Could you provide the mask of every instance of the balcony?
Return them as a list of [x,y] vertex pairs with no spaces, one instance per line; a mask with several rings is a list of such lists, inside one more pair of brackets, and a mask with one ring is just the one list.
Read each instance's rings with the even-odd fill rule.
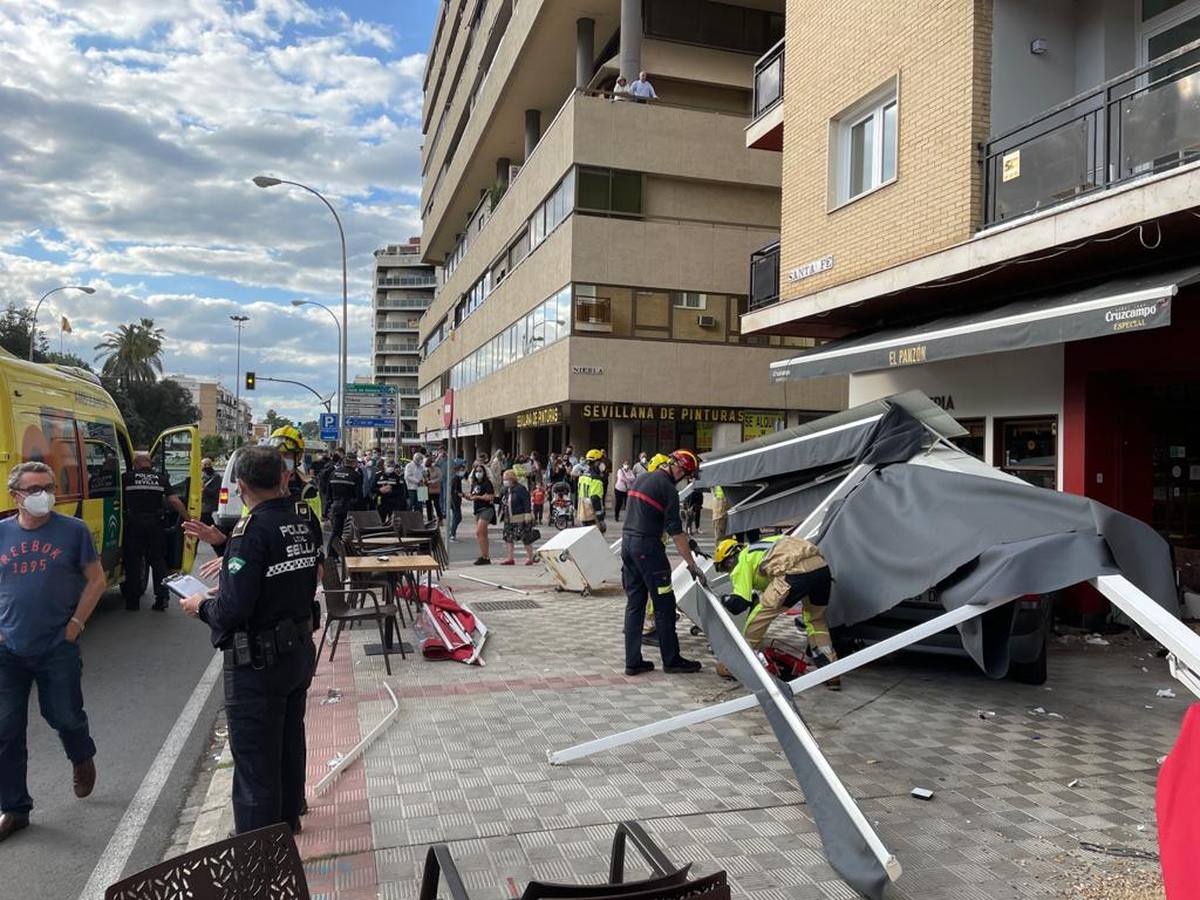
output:
[[419,321],[416,319],[408,319],[384,317],[380,317],[375,324],[375,328],[377,332],[387,331],[390,332],[419,331]]
[[1194,41],[1050,110],[986,143],[984,158],[984,227],[994,226],[1098,192],[1177,168],[1200,158],[1200,41]]
[[784,52],[785,40],[781,40],[756,62],[754,72],[754,93],[753,120],[746,129],[745,138],[747,148],[781,152],[783,137]]
[[780,243],[776,241],[750,254],[750,280],[748,310],[751,311],[777,302],[779,298],[779,277]]
[[428,308],[431,302],[430,298],[377,298],[374,305],[376,309],[382,310],[395,309],[424,310]]
[[377,287],[432,288],[436,286],[436,280],[433,275],[427,276],[379,276],[376,280]]
[[416,353],[419,349],[419,345],[417,341],[405,342],[400,342],[376,341],[375,348],[376,353]]

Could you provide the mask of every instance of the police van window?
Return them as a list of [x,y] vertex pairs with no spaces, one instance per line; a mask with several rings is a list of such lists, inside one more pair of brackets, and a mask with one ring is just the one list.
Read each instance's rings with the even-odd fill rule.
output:
[[116,428],[112,423],[100,422],[79,422],[84,444],[84,464],[86,472],[88,497],[101,498],[118,495],[120,488],[120,477],[122,473],[121,458],[118,448]]

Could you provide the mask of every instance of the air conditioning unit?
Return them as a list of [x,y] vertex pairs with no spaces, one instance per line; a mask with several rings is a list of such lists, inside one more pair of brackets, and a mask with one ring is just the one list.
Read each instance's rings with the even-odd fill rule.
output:
[[511,165],[510,163],[508,170],[508,182],[511,184],[517,177],[522,167],[521,165]]
[[709,315],[699,315],[697,318],[697,323],[700,327],[707,328],[715,328],[718,323],[716,317]]

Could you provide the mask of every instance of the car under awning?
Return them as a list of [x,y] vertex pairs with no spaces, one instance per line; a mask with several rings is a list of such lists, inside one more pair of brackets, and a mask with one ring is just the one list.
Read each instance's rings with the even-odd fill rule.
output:
[[1173,301],[1180,288],[1200,281],[1200,265],[1105,282],[1082,289],[1018,301],[985,311],[974,311],[939,318],[920,325],[871,332],[829,343],[794,357],[770,364],[773,382],[896,368],[989,353],[1022,349],[1170,326]]

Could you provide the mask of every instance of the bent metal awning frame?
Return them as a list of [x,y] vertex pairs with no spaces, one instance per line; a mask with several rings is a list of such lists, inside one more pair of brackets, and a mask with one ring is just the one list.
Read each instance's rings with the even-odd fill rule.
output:
[[1200,267],[1192,267],[1111,282],[1080,290],[1011,303],[993,310],[946,316],[921,326],[879,331],[830,343],[788,359],[770,363],[771,378],[775,382],[821,376],[891,369],[994,352],[1010,351],[1170,326],[1172,302],[1179,289],[1200,279]]

